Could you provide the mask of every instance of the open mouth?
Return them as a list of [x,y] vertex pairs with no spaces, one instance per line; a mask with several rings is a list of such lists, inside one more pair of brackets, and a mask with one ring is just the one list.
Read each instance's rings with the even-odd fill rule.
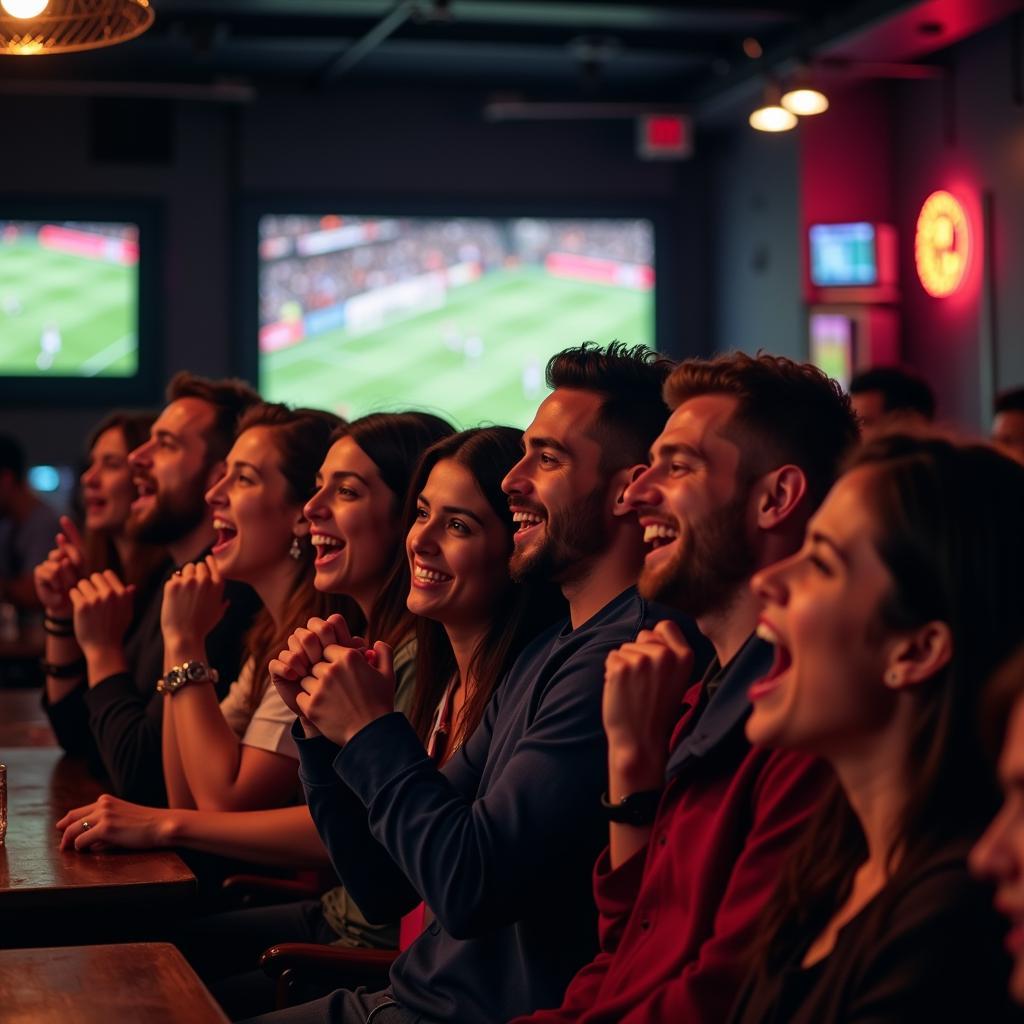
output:
[[749,700],[753,701],[766,696],[778,687],[780,679],[792,664],[792,657],[790,651],[781,641],[774,629],[766,622],[762,620],[758,625],[756,631],[758,637],[763,640],[774,645],[774,660],[767,674],[753,684],[748,691]]
[[314,567],[323,567],[339,556],[345,544],[341,539],[327,534],[313,532],[310,537],[311,543],[316,553]]
[[520,509],[513,509],[512,514],[513,523],[517,526],[513,536],[514,542],[518,544],[545,522],[544,516],[532,510]]
[[416,562],[413,567],[412,582],[414,587],[421,589],[427,589],[445,586],[453,580],[453,576],[428,567]]
[[675,525],[662,521],[645,521],[643,540],[650,548],[648,555],[675,542],[679,539],[679,529]]
[[220,518],[214,518],[213,525],[216,535],[215,543],[211,550],[214,555],[220,554],[227,548],[237,535],[237,529],[227,521]]
[[133,481],[136,487],[137,495],[130,506],[134,511],[148,506],[154,503],[157,489],[155,482],[150,478],[137,477]]
[[87,514],[94,514],[102,512],[107,506],[107,500],[100,497],[86,497],[84,500],[84,506]]

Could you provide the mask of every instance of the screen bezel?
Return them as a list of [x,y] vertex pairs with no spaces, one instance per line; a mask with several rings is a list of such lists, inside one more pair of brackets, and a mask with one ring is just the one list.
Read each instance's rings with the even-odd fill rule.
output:
[[654,306],[654,343],[659,352],[674,359],[681,358],[680,332],[673,327],[674,309],[670,302],[666,280],[671,280],[676,258],[670,229],[672,214],[671,205],[646,199],[609,201],[507,200],[456,199],[451,197],[413,200],[382,196],[353,198],[332,194],[300,197],[276,193],[250,197],[240,204],[235,266],[239,270],[236,290],[239,328],[235,341],[234,366],[237,373],[258,388],[259,384],[259,219],[266,215],[323,215],[331,212],[363,216],[374,215],[404,217],[448,218],[471,217],[494,218],[527,217],[567,219],[643,219],[651,221],[654,232],[655,283]]
[[130,377],[22,376],[4,374],[0,365],[0,401],[13,408],[59,403],[64,406],[81,408],[115,405],[139,405],[151,403],[158,398],[161,345],[160,288],[160,204],[155,200],[56,199],[0,197],[0,212],[4,219],[28,221],[87,221],[137,224],[139,234],[138,290],[137,299],[138,363],[136,373]]

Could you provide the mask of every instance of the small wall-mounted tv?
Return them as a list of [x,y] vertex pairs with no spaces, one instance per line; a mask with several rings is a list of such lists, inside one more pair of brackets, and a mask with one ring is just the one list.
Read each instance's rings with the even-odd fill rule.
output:
[[552,353],[584,341],[642,343],[655,348],[655,221],[641,216],[494,216],[401,214],[382,207],[381,213],[262,213],[258,217],[258,382],[266,399],[328,408],[350,419],[377,410],[420,408],[440,412],[462,427],[490,421],[526,426],[545,392],[544,367]]
[[891,226],[866,222],[853,223],[816,224],[809,227],[810,277],[812,285],[821,288],[866,288],[896,284],[895,231]]
[[77,404],[99,404],[122,400],[135,402],[149,400],[156,353],[153,267],[153,211],[145,207],[83,203],[5,203],[0,199],[0,395],[9,402],[20,403],[57,400]]

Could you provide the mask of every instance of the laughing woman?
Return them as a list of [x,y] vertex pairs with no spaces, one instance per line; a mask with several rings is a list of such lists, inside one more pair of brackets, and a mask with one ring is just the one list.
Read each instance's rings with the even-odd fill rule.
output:
[[[165,586],[161,617],[164,646],[163,762],[170,806],[216,811],[243,811],[283,806],[296,800],[296,752],[290,732],[293,717],[270,685],[264,666],[295,622],[334,611],[336,603],[312,587],[313,557],[302,507],[337,419],[325,413],[267,404],[252,408],[243,418],[223,476],[206,494],[218,540],[204,562],[185,565]],[[224,613],[223,581],[229,579],[249,584],[264,603],[247,636],[248,658],[224,700],[218,705],[206,663],[205,640]]]
[[136,587],[135,616],[130,632],[151,600],[159,600],[159,585],[169,556],[162,548],[131,538],[128,527],[131,505],[136,495],[128,454],[147,439],[154,414],[115,412],[104,418],[89,437],[87,465],[80,478],[84,509],[84,538],[70,518],[63,516],[55,547],[34,572],[36,592],[46,617],[44,708],[60,745],[68,752],[89,757],[97,773],[102,774],[102,764],[88,722],[88,711],[82,698],[86,690],[85,663],[71,627],[72,608],[69,592],[83,575],[112,569],[124,582]]
[[752,686],[747,735],[756,744],[811,752],[825,758],[835,770],[834,786],[767,909],[755,966],[732,1017],[733,1024],[892,1024],[1015,1019],[1006,999],[1007,960],[1000,948],[1001,929],[985,893],[968,876],[964,858],[994,807],[994,780],[975,733],[983,682],[1024,633],[1024,531],[1024,469],[988,448],[957,446],[944,440],[891,437],[864,448],[811,521],[802,551],[756,576],[753,584],[764,605],[759,634],[776,645],[776,662],[769,676]]

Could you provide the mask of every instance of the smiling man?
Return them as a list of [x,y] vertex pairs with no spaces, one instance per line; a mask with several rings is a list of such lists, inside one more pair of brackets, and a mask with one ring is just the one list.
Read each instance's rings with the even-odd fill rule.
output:
[[[440,771],[434,767],[405,717],[392,712],[389,655],[379,644],[373,667],[362,650],[331,645],[318,665],[294,664],[289,678],[275,678],[284,695],[310,724],[308,738],[300,739],[301,772],[310,809],[348,892],[372,921],[396,917],[425,901],[432,923],[392,967],[390,989],[381,993],[342,992],[284,1013],[288,1021],[451,1021],[497,1024],[516,1014],[557,1003],[573,972],[594,953],[596,934],[588,871],[604,838],[601,798],[605,783],[606,750],[600,712],[604,659],[610,651],[672,613],[641,598],[633,585],[644,559],[640,527],[623,494],[668,414],[659,394],[669,366],[645,349],[617,345],[572,348],[552,358],[546,373],[552,390],[523,436],[524,454],[502,483],[519,525],[510,566],[517,577],[540,576],[558,581],[569,603],[570,617],[525,648],[499,687],[479,727]],[[706,647],[689,620],[675,616],[703,660]]]
[[693,615],[717,655],[701,681],[690,686],[688,646],[672,622],[664,622],[608,655],[602,714],[609,747],[609,847],[598,860],[593,879],[600,918],[601,953],[573,979],[560,1008],[528,1017],[537,1024],[681,1021],[687,1024],[722,1024],[742,977],[752,930],[791,841],[798,835],[824,783],[824,769],[804,755],[758,751],[744,736],[749,686],[769,671],[773,648],[753,635],[760,607],[749,586],[754,572],[800,548],[807,520],[837,474],[841,458],[858,436],[854,414],[838,386],[815,368],[777,357],[734,355],[682,362],[667,380],[664,395],[673,412],[651,451],[650,464],[625,491],[624,500],[639,516],[649,547],[639,585],[640,593]]
[[[154,690],[163,673],[163,643],[160,626],[162,585],[149,595],[136,595],[110,571],[81,580],[72,592],[75,636],[87,665],[87,687],[46,708],[52,721],[86,714],[104,766],[116,793],[139,804],[158,805],[166,803],[161,758],[162,697]],[[138,496],[132,504],[129,530],[137,539],[166,547],[175,566],[201,558],[213,543],[214,532],[204,493],[221,475],[240,415],[260,398],[241,381],[215,381],[180,372],[168,385],[168,403],[151,427],[149,440],[129,454]],[[225,684],[236,678],[242,659],[242,638],[260,602],[249,588],[232,582],[224,595],[230,607],[208,640],[211,664]]]

